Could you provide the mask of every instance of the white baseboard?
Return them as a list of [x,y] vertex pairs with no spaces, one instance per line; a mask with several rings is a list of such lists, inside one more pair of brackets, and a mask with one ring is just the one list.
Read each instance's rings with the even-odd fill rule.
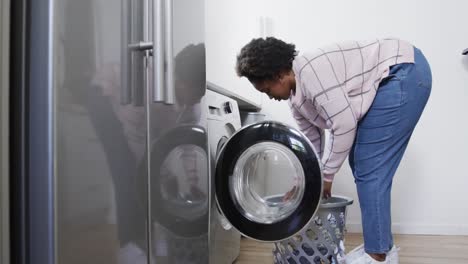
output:
[[[392,226],[392,232],[395,234],[405,234],[428,235],[468,235],[468,225],[446,225],[414,224],[410,224],[394,223]],[[346,225],[348,233],[362,233],[362,227],[360,223],[347,223]]]

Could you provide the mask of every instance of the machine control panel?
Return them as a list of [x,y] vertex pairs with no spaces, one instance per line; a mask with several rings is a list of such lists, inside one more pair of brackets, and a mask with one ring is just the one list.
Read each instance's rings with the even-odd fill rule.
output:
[[224,103],[223,104],[224,111],[227,115],[228,114],[232,113],[233,109],[232,103],[228,101]]

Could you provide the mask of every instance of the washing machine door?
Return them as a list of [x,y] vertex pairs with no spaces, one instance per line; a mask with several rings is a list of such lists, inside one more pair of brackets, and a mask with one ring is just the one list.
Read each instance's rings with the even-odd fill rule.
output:
[[261,241],[270,242],[282,240],[292,237],[304,228],[311,221],[319,206],[322,190],[322,176],[319,160],[309,140],[300,132],[295,129],[281,123],[270,121],[264,121],[244,127],[232,136],[219,153],[216,165],[215,185],[217,202],[220,209],[229,222],[246,237]]

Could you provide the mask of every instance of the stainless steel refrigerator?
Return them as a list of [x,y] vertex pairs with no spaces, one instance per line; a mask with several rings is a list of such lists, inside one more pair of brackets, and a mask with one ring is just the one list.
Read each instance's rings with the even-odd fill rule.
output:
[[9,263],[9,152],[9,104],[8,100],[9,96],[9,91],[8,87],[9,79],[9,68],[8,64],[9,60],[9,21],[10,1],[2,0],[4,1],[0,1],[0,263]]
[[204,0],[198,0],[19,0],[11,1],[10,70],[10,125],[11,226],[11,263],[19,264],[130,263],[207,263],[209,256],[209,189],[205,102]]
[[[311,222],[320,202],[322,181],[319,159],[310,141],[297,130],[276,122],[265,122],[244,127],[220,145],[218,153],[208,153],[207,111],[216,116],[233,115],[232,105],[224,101],[207,108],[204,33],[204,0],[17,0],[11,2],[6,16],[10,23],[8,34],[2,29],[2,62],[8,53],[8,63],[2,63],[2,75],[8,76],[9,80],[2,79],[2,86],[8,82],[8,89],[2,89],[2,108],[8,108],[8,114],[2,113],[2,174],[1,183],[9,182],[0,202],[1,208],[1,245],[10,255],[10,264],[89,264],[214,263],[213,244],[218,242],[210,231],[210,216],[225,215],[212,221],[223,220],[224,226],[231,226],[247,237],[262,241],[273,242],[293,237]],[[4,152],[4,139],[10,150]],[[228,239],[218,245],[230,245]]]

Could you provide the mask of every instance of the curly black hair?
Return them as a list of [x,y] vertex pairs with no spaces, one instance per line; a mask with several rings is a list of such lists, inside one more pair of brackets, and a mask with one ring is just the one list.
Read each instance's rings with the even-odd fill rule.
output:
[[245,76],[249,81],[253,82],[276,79],[282,71],[287,71],[292,69],[292,63],[297,53],[295,49],[295,45],[286,43],[284,41],[271,37],[267,37],[266,39],[258,38],[252,40],[242,48],[240,52],[237,56],[236,71],[239,77]]

